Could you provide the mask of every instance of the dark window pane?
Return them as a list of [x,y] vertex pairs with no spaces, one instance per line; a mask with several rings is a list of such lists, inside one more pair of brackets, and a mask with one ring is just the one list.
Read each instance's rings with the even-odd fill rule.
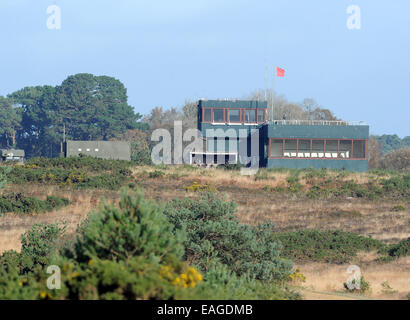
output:
[[342,158],[347,159],[351,158],[352,140],[340,140],[339,153],[339,157]]
[[258,123],[265,122],[265,110],[263,109],[259,109],[257,112],[257,117],[258,117],[257,121]]
[[240,115],[240,109],[230,109],[228,110],[229,114],[229,122],[241,122]]
[[204,117],[203,121],[207,122],[211,122],[211,109],[207,108],[205,109],[204,110]]
[[366,158],[365,157],[366,152],[365,151],[365,141],[363,140],[354,140],[353,143],[353,158],[362,159]]
[[246,110],[245,113],[245,122],[251,123],[255,123],[256,121],[256,110]]
[[214,119],[213,117],[213,122],[224,122],[224,109],[215,109],[213,110],[214,116],[213,114]]
[[273,157],[282,157],[283,155],[283,140],[279,139],[271,139],[270,152],[270,156]]
[[292,140],[287,139],[286,141],[285,139],[285,147],[284,156],[287,157],[297,157],[297,141],[296,139],[292,139]]
[[326,140],[326,150],[325,157],[328,158],[337,158],[338,156],[337,152],[338,150],[338,140]]
[[314,158],[323,158],[324,156],[324,140],[312,140],[312,150],[311,157]]
[[299,139],[298,152],[298,157],[300,157],[305,158],[310,157],[310,140],[305,140],[301,139],[300,141]]

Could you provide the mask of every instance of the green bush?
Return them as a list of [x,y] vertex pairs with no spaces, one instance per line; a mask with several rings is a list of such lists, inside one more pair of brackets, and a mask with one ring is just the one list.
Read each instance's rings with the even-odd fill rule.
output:
[[21,236],[21,253],[12,250],[4,252],[0,257],[0,268],[4,268],[5,272],[15,270],[22,275],[32,272],[39,267],[41,268],[48,264],[56,252],[59,238],[64,234],[65,226],[60,227],[56,224],[51,224],[47,225],[41,224],[36,224]]
[[118,160],[114,160],[100,159],[88,156],[82,156],[80,157],[56,158],[45,158],[41,157],[37,158],[32,158],[26,161],[25,166],[35,168],[58,168],[68,170],[76,170],[80,169],[85,170],[92,172],[110,171],[117,170],[123,170],[128,169],[133,164],[128,161]]
[[297,261],[313,261],[333,263],[345,263],[351,261],[359,251],[381,250],[384,246],[379,240],[363,237],[350,232],[336,231],[303,230],[301,231],[280,233],[273,236],[273,241],[280,241],[283,247],[282,254],[285,257]]
[[39,158],[30,159],[25,166],[14,166],[9,175],[9,181],[18,184],[36,183],[49,184],[56,184],[62,187],[89,188],[117,190],[127,182],[132,174],[130,168],[131,162],[121,161],[96,159],[91,157],[71,157],[69,158],[59,158],[55,159]]
[[406,238],[408,239],[403,240],[396,244],[394,244],[388,247],[388,255],[396,258],[410,255],[410,238]]
[[229,202],[214,193],[201,194],[199,199],[185,198],[181,200],[175,199],[166,205],[165,212],[171,222],[177,230],[183,230],[187,233],[185,259],[190,263],[199,266],[201,270],[207,271],[211,261],[216,260],[227,266],[239,276],[246,274],[255,279],[268,280],[285,279],[291,271],[292,265],[290,261],[284,260],[280,258],[281,247],[278,243],[272,240],[273,225],[269,223],[253,226],[242,224],[238,221],[234,214],[236,206],[233,202]]
[[162,171],[158,170],[153,170],[155,171],[149,172],[149,177],[152,178],[157,178],[162,177],[166,174]]
[[293,292],[286,287],[283,287],[273,282],[256,280],[246,275],[239,276],[230,270],[228,266],[218,263],[212,265],[204,275],[204,281],[197,287],[197,294],[201,299],[224,300],[241,300],[245,299],[254,300],[292,300],[299,299],[302,297],[297,293]]
[[20,193],[10,193],[6,194],[0,195],[0,214],[8,212],[21,213],[38,213],[50,211],[66,206],[70,204],[69,200],[65,198],[61,198],[53,196],[47,196],[46,200],[40,200],[36,198],[32,197],[27,197]]

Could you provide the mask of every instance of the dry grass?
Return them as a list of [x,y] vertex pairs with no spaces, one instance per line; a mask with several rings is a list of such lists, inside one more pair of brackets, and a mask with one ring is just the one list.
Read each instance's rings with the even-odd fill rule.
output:
[[[375,299],[405,299],[410,292],[410,257],[405,257],[389,263],[385,264],[372,263],[366,260],[357,263],[365,280],[370,283],[371,291],[365,296]],[[350,264],[337,265],[321,263],[310,263],[298,266],[300,270],[306,277],[306,282],[302,285],[307,289],[317,292],[332,293],[345,293],[343,284],[347,281],[351,274],[347,273],[347,269]],[[326,295],[314,297],[307,293],[305,298],[312,299],[327,299]],[[384,290],[382,283],[387,282],[393,290],[389,293]]]

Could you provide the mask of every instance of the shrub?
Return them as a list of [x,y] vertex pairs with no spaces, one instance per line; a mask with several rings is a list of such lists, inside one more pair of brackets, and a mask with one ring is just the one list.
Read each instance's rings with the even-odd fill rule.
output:
[[198,182],[193,182],[193,184],[184,188],[188,192],[215,192],[217,191],[216,188],[207,184],[203,185],[196,183]]
[[245,166],[239,163],[223,163],[225,164],[218,165],[217,169],[218,168],[220,168],[229,171],[237,171],[244,167]]
[[405,211],[405,207],[402,205],[397,205],[393,206],[391,210],[392,212],[396,212]]
[[381,168],[385,169],[394,170],[410,170],[410,148],[402,148],[404,149],[399,149],[388,153],[380,160]]
[[156,178],[163,177],[165,173],[163,171],[157,170],[153,170],[155,171],[149,172],[149,177],[152,178]]
[[69,200],[65,198],[61,198],[53,196],[47,196],[46,200],[40,200],[33,197],[27,197],[20,193],[7,193],[9,194],[0,195],[0,214],[8,212],[21,213],[38,213],[55,210],[70,204]]
[[198,286],[196,291],[198,296],[202,299],[223,300],[223,299],[232,300],[240,300],[244,299],[255,300],[292,300],[301,298],[299,294],[291,291],[286,287],[282,287],[272,282],[256,280],[246,275],[239,276],[231,270],[230,270],[228,266],[218,263],[216,263],[209,267],[208,271],[204,275],[204,281]]
[[283,247],[282,254],[286,258],[298,261],[316,261],[332,263],[346,263],[356,256],[357,252],[362,251],[370,251],[384,248],[383,244],[377,240],[357,235],[353,233],[340,231],[328,231],[306,230],[280,233],[273,236],[273,241],[280,241]]
[[410,237],[406,239],[399,242],[399,243],[391,245],[388,248],[388,255],[392,257],[401,257],[410,255]]
[[165,212],[171,222],[177,230],[185,230],[187,234],[185,245],[186,250],[185,259],[190,263],[199,266],[201,270],[207,271],[213,260],[219,261],[239,276],[247,274],[253,278],[264,280],[285,279],[290,273],[292,266],[291,262],[280,258],[281,246],[276,242],[272,241],[272,235],[273,225],[269,223],[252,226],[241,224],[234,215],[236,204],[228,202],[223,198],[211,193],[201,194],[199,199],[186,198],[181,200],[175,199],[166,205]]
[[90,215],[84,230],[75,245],[75,251],[78,261],[83,262],[87,262],[91,259],[96,257],[103,260],[126,260],[131,257],[138,256],[152,257],[160,261],[168,256],[173,254],[177,257],[181,257],[183,253],[183,246],[180,244],[182,235],[180,231],[173,234],[173,227],[167,220],[163,213],[161,208],[153,202],[145,200],[141,192],[138,192],[134,197],[123,190],[120,202],[118,207],[109,204],[105,204],[96,212]]

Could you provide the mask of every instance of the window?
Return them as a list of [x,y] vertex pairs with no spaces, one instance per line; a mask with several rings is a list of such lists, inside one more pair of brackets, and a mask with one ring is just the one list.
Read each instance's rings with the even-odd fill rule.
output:
[[366,156],[366,145],[365,140],[354,140],[353,143],[353,158],[358,159],[364,159]]
[[262,123],[265,122],[265,109],[258,109],[257,112],[257,121],[258,123]]
[[213,122],[220,123],[226,122],[225,121],[225,109],[222,109],[217,108],[213,109]]
[[239,109],[228,109],[229,121],[230,122],[237,123],[241,122],[241,110]]
[[314,158],[323,158],[324,156],[324,141],[326,140],[312,140],[312,148],[311,157]]
[[367,159],[367,141],[365,140],[328,139],[292,139],[270,138],[270,145],[269,158],[301,158],[305,159],[307,158],[318,159],[322,158],[327,159]]
[[212,122],[212,109],[210,108],[203,108],[203,122]]
[[245,122],[250,123],[256,123],[256,109],[246,109],[245,112]]
[[298,155],[296,155],[300,158],[310,158],[311,153],[310,152],[311,144],[311,140],[308,140],[300,139],[298,143]]
[[283,140],[281,139],[271,139],[270,142],[270,157],[283,157]]
[[338,140],[326,140],[326,148],[325,157],[328,158],[338,158]]
[[342,158],[347,159],[351,158],[352,142],[352,140],[340,140],[339,151],[339,157]]
[[295,139],[286,139],[285,142],[284,153],[284,157],[297,157],[297,140]]

